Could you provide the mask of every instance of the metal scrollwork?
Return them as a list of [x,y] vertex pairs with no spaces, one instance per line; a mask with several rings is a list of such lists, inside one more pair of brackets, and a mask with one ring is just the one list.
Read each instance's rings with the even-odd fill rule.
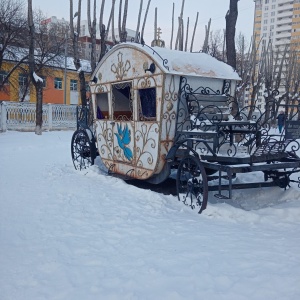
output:
[[163,58],[160,54],[151,47],[145,44],[143,44],[143,47],[147,47],[153,51],[153,54],[155,54],[161,59],[163,63],[163,67],[167,69],[168,71],[169,69],[168,65],[167,67],[168,61],[168,60]]

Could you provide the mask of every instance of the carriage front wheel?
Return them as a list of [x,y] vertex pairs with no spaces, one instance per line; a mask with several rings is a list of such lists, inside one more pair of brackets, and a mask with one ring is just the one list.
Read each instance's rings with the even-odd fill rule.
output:
[[92,154],[92,146],[91,141],[86,131],[81,129],[75,131],[72,137],[71,144],[71,151],[73,163],[76,170],[79,170],[86,169],[92,165],[94,164],[94,157]]
[[178,167],[177,176],[176,180],[178,200],[189,206],[194,210],[198,205],[199,209],[199,214],[205,209],[207,205],[208,195],[208,184],[207,177],[205,169],[198,158],[194,156],[188,155],[182,159]]

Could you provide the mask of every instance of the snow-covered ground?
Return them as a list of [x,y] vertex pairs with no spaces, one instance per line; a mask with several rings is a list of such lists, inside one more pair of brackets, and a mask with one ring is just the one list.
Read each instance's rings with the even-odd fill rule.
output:
[[266,299],[295,300],[300,299],[300,190],[295,186],[285,191],[277,187],[264,189],[236,190],[230,204],[216,203],[212,194],[207,209],[201,215],[178,202],[176,196],[159,194],[127,184],[120,179],[107,176],[97,165],[86,171],[76,171],[73,167],[70,152],[71,131],[63,132],[44,132],[42,136],[21,132],[6,132],[0,134],[0,300],[44,300],[155,299],[198,299],[221,300]]

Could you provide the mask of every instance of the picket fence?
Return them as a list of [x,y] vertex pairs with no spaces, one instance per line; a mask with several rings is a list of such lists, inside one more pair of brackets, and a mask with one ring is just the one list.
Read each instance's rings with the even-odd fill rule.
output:
[[[32,103],[0,101],[0,131],[12,130],[27,131],[34,131],[36,123],[36,104]],[[43,104],[43,130],[72,130],[76,129],[76,105],[67,105],[47,104]]]

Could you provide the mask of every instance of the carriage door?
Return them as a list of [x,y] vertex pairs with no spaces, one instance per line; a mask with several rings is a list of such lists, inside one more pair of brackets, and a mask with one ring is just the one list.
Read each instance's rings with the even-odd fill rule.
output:
[[112,105],[113,133],[114,137],[113,142],[113,159],[115,163],[115,171],[122,173],[126,173],[132,168],[134,160],[134,137],[133,114],[133,96],[132,81],[127,81],[129,82],[124,82],[112,84],[112,88],[111,92],[112,98]]

